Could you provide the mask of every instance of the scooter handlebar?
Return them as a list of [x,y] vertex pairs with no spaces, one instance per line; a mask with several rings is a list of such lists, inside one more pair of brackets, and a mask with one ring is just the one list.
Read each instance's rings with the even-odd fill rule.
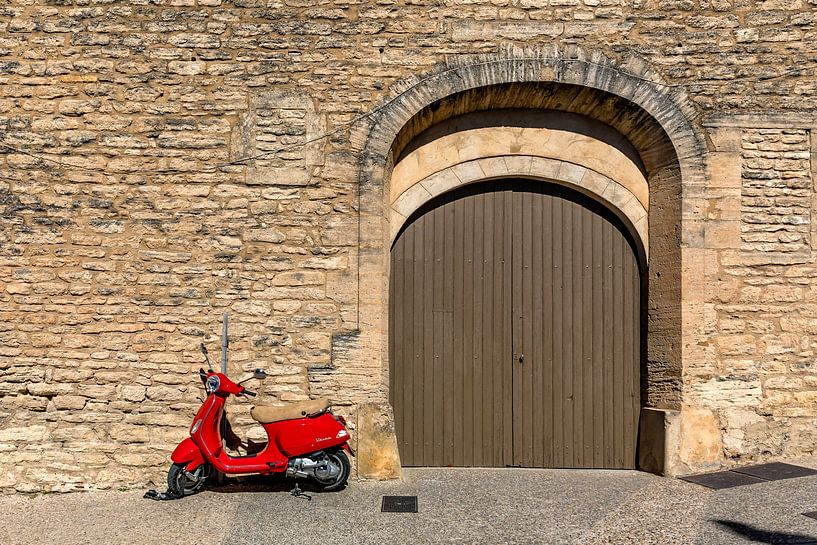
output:
[[252,397],[256,397],[257,394],[251,391],[245,389],[240,393],[243,395],[247,395]]

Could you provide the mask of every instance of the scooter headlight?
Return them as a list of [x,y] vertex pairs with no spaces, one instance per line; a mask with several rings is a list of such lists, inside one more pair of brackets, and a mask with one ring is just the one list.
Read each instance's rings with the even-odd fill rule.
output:
[[220,378],[216,375],[212,375],[207,379],[206,386],[206,391],[209,395],[215,392],[219,389],[220,383]]

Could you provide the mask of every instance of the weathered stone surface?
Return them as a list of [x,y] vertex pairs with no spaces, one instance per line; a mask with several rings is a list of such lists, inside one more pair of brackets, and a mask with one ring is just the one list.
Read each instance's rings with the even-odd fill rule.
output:
[[685,469],[680,471],[676,469],[675,473],[687,473],[706,468],[718,467],[722,459],[722,444],[720,428],[715,414],[710,410],[685,407],[680,411],[679,458],[681,467]]
[[389,403],[362,403],[358,406],[357,429],[357,466],[358,474],[361,478],[390,479],[400,477],[400,462],[394,426],[394,418]]
[[84,408],[87,400],[88,399],[82,396],[64,395],[57,395],[53,400],[55,408],[59,410],[80,410]]

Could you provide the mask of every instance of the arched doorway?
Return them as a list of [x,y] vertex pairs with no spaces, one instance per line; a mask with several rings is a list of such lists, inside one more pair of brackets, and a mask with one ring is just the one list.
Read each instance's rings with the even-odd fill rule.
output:
[[618,217],[595,201],[569,188],[534,180],[508,179],[474,184],[448,192],[426,203],[408,219],[392,246],[389,290],[390,394],[402,464],[417,466],[494,466],[605,468],[635,468],[642,354],[641,270],[635,239]]
[[[658,74],[638,59],[612,59],[571,46],[538,51],[511,49],[483,56],[463,58],[398,83],[352,136],[358,158],[359,251],[357,256],[358,302],[354,342],[333,345],[333,361],[340,362],[333,372],[333,385],[361,378],[360,368],[381,370],[368,383],[372,395],[360,406],[361,424],[359,434],[359,474],[381,478],[398,475],[400,463],[392,414],[390,382],[394,364],[389,357],[389,343],[397,333],[389,328],[390,297],[390,251],[395,237],[416,208],[442,193],[479,180],[515,177],[555,180],[605,203],[625,223],[634,223],[650,266],[644,275],[645,307],[642,337],[646,354],[641,379],[642,420],[638,447],[640,468],[659,473],[677,474],[683,450],[699,439],[708,442],[709,432],[687,427],[681,444],[680,416],[685,403],[695,405],[694,394],[684,389],[683,368],[694,368],[707,352],[691,342],[700,323],[704,290],[698,275],[681,273],[701,260],[700,210],[691,190],[705,183],[705,141],[691,121],[697,112],[681,89],[663,84]],[[601,164],[576,163],[576,158],[590,156],[581,152],[568,156],[544,150],[486,149],[472,157],[448,162],[440,172],[397,170],[414,148],[426,144],[423,133],[460,116],[501,110],[549,111],[578,116],[606,125],[619,136],[608,137],[581,123],[543,127],[592,136],[617,149],[639,165],[646,184],[629,184],[634,178],[606,172]],[[453,127],[427,136],[436,139],[472,127]],[[618,188],[626,188],[634,198],[620,202]],[[646,200],[639,188],[647,190]]]

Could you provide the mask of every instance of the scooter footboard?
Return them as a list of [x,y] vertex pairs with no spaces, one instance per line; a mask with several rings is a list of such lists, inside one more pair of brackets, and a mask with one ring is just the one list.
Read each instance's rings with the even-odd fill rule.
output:
[[185,465],[185,468],[188,472],[194,470],[204,463],[204,459],[198,446],[193,441],[191,438],[185,438],[176,448],[172,454],[171,459],[175,464]]

